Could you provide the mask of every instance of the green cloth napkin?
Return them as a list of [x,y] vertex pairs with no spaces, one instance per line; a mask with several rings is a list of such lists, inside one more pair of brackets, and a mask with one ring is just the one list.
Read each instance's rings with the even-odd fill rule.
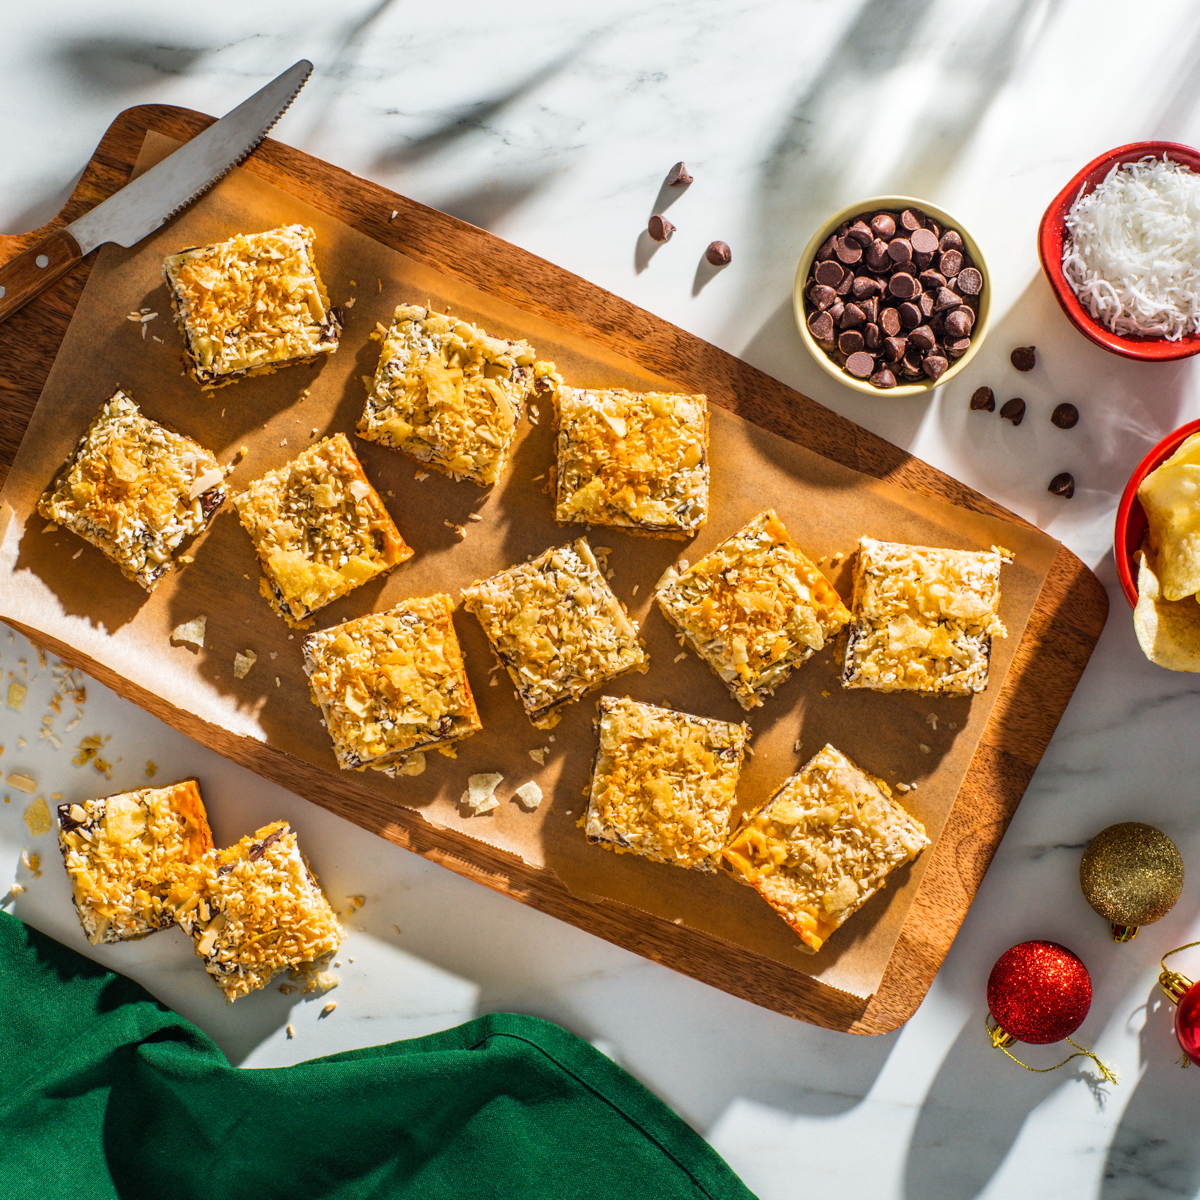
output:
[[232,1200],[274,1197],[349,1200],[393,1198],[540,1200],[754,1198],[706,1143],[639,1083],[588,1044],[546,1020],[511,1014],[490,1014],[436,1035],[343,1053],[275,1069],[234,1069],[211,1039],[134,983],[0,913],[0,1195],[32,1200]]

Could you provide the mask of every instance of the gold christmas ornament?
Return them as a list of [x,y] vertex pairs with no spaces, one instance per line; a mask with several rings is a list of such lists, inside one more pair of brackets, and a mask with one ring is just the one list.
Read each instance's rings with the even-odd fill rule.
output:
[[1142,823],[1124,822],[1107,827],[1095,836],[1085,849],[1080,866],[1080,884],[1086,900],[1097,913],[1110,922],[1114,941],[1125,942],[1136,936],[1139,926],[1155,922],[1168,913],[1180,895],[1184,879],[1183,861],[1174,843],[1158,829]]

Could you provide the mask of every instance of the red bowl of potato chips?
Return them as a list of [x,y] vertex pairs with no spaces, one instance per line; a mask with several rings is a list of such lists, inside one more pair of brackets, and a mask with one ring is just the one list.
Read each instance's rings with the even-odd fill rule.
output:
[[1138,574],[1137,556],[1148,528],[1147,517],[1137,496],[1138,488],[1146,477],[1175,453],[1186,439],[1200,430],[1200,419],[1182,426],[1168,435],[1148,452],[1130,478],[1123,492],[1117,512],[1114,533],[1114,556],[1121,586],[1125,596],[1131,606],[1136,606],[1138,598],[1137,578]]

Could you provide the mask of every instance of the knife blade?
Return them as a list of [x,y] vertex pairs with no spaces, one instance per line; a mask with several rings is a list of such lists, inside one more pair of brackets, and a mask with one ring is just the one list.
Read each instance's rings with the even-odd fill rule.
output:
[[110,241],[129,248],[154,231],[198,197],[255,149],[304,85],[313,68],[310,61],[302,59],[218,121],[71,224],[46,236],[0,267],[0,322],[13,313],[67,272],[100,245]]

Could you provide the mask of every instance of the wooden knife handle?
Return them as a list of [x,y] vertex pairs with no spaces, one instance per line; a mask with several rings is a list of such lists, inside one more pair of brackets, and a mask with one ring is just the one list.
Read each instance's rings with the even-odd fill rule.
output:
[[65,230],[58,230],[51,233],[12,259],[0,265],[0,321],[4,320],[64,275],[82,260],[81,250],[74,238]]

